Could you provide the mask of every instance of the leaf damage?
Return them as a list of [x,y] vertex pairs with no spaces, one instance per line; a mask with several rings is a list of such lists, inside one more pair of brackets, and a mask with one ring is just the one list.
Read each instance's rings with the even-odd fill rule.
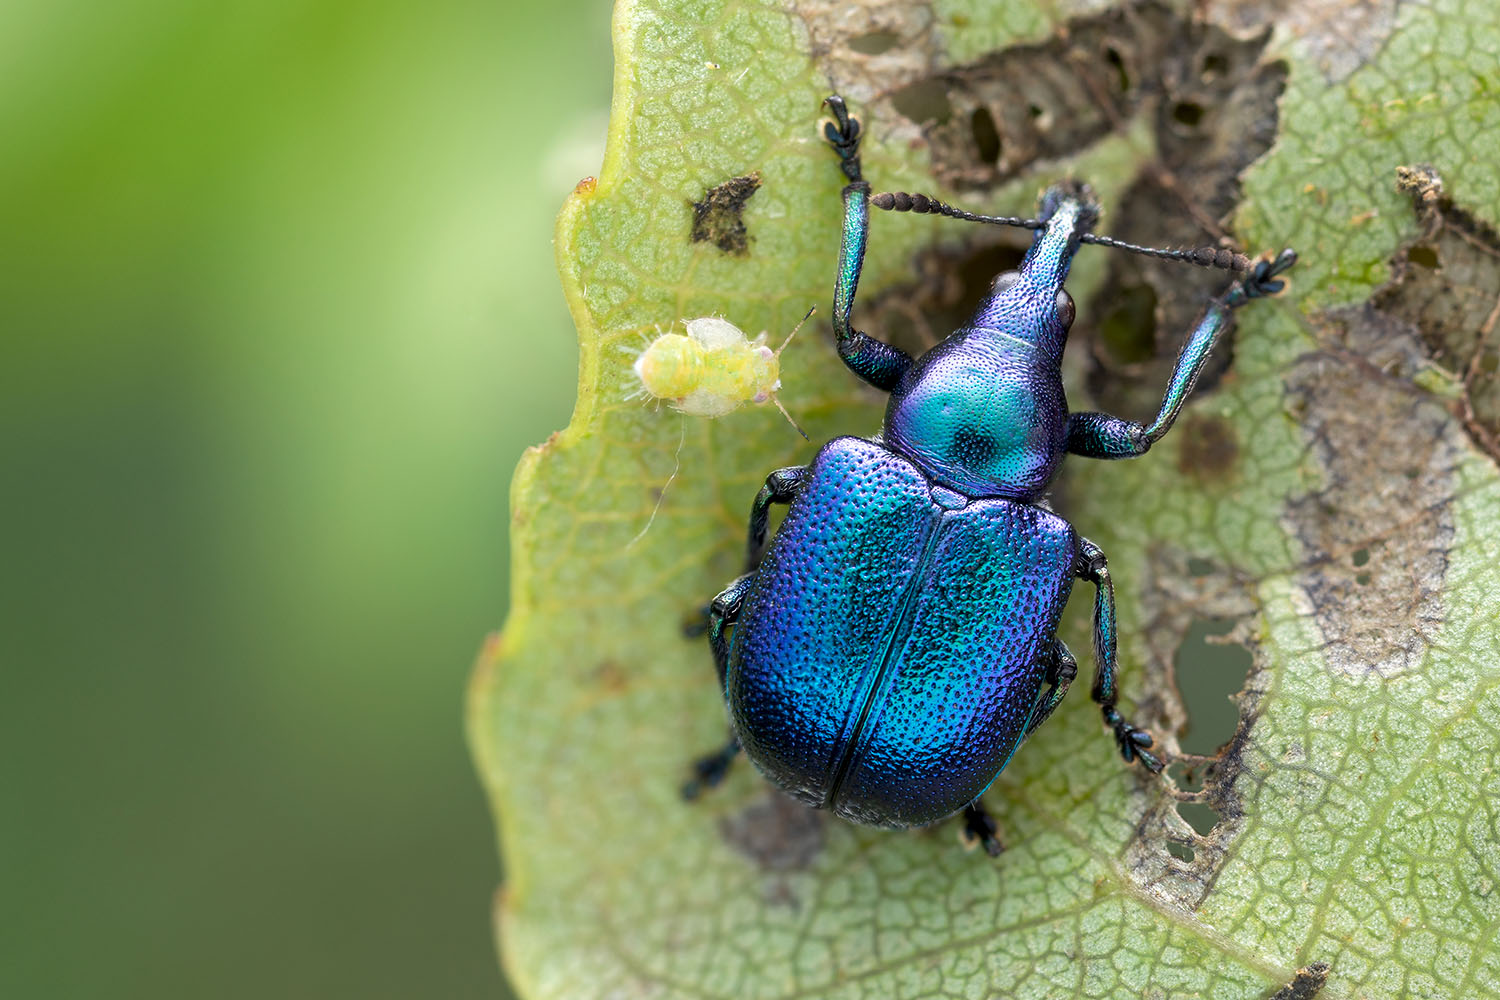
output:
[[750,174],[731,178],[706,191],[702,200],[691,203],[693,215],[689,237],[690,242],[709,242],[725,254],[742,257],[748,255],[749,234],[743,218],[746,203],[762,184],[758,171]]
[[[1252,593],[1254,580],[1228,565],[1203,566],[1175,546],[1160,546],[1147,553],[1148,571],[1142,583],[1141,602],[1146,616],[1142,631],[1147,647],[1139,714],[1165,742],[1170,759],[1180,766],[1171,767],[1160,783],[1166,794],[1150,798],[1125,855],[1127,871],[1142,887],[1188,911],[1196,910],[1210,891],[1243,825],[1244,806],[1235,786],[1243,767],[1243,754],[1258,715],[1260,694],[1268,686],[1271,663],[1261,650],[1253,632],[1257,609]],[[1222,641],[1241,645],[1250,651],[1253,665],[1243,691],[1233,697],[1239,709],[1238,722],[1215,755],[1203,756],[1183,753],[1177,739],[1190,723],[1176,678],[1177,656],[1194,621],[1205,618],[1235,623]],[[1183,817],[1182,807],[1210,810],[1215,818],[1211,829],[1198,831]]]
[[1268,1000],[1313,1000],[1322,989],[1328,978],[1330,970],[1329,964],[1324,962],[1315,962],[1298,970],[1292,981],[1272,995]]
[[[928,29],[930,11],[921,6],[905,17],[889,4],[861,14],[856,25],[840,20],[825,3],[799,3],[821,65],[836,88],[870,92],[871,114],[896,141],[926,148],[936,179],[958,191],[988,192],[1047,163],[1144,129],[1154,153],[1140,162],[1123,195],[1106,205],[1111,235],[1148,246],[1202,245],[1205,233],[1225,241],[1223,224],[1239,207],[1241,172],[1269,149],[1277,132],[1279,100],[1288,74],[1285,62],[1267,58],[1268,25],[1243,38],[1158,0],[1148,0],[1069,19],[1045,40],[1002,48],[960,65],[943,65]],[[1086,343],[1092,360],[1086,382],[1095,404],[1115,412],[1145,412],[1155,405],[1180,346],[1208,300],[1229,282],[1224,274],[1122,254],[1111,255],[1107,279],[1081,313],[1074,337]],[[906,288],[883,301],[903,317],[887,316],[897,331],[916,331],[916,344],[929,347],[958,324],[943,326],[952,304],[971,299],[928,256],[914,262],[920,281],[938,285],[926,293]],[[903,62],[892,68],[850,46],[856,38],[875,29],[902,39]],[[962,249],[942,252],[963,265],[1006,239],[969,231]],[[1227,339],[1199,380],[1199,393],[1212,387],[1233,358]],[[937,318],[918,318],[911,302],[937,306]]]
[[[1500,314],[1500,244],[1492,227],[1451,202],[1434,167],[1422,165],[1397,169],[1398,186],[1412,198],[1422,229],[1391,258],[1391,279],[1362,305],[1324,311],[1311,317],[1320,347],[1303,358],[1287,379],[1288,398],[1324,474],[1323,487],[1288,504],[1286,520],[1308,552],[1320,554],[1301,574],[1302,589],[1323,635],[1330,666],[1354,675],[1394,676],[1420,666],[1445,617],[1442,597],[1455,530],[1452,511],[1458,488],[1457,466],[1465,450],[1464,434],[1494,459],[1495,421],[1500,418],[1500,391],[1494,379],[1494,329]],[[1459,398],[1451,407],[1422,386],[1434,362],[1449,372]],[[1462,421],[1449,419],[1454,408]]]
[[1500,462],[1500,340],[1495,333],[1500,317],[1500,236],[1492,225],[1452,202],[1435,167],[1423,164],[1397,167],[1397,187],[1411,197],[1421,229],[1402,246],[1392,261],[1392,280],[1374,296],[1374,307],[1416,327],[1433,361],[1442,368],[1458,393],[1457,412],[1472,440],[1492,458]]
[[1325,642],[1322,651],[1330,668],[1355,676],[1373,674],[1389,678],[1419,667],[1442,625],[1444,582],[1455,531],[1451,508],[1458,485],[1456,469],[1465,445],[1443,405],[1412,382],[1427,361],[1416,329],[1368,303],[1312,316],[1320,347],[1304,356],[1286,379],[1288,406],[1302,428],[1324,481],[1317,489],[1288,501],[1283,519],[1312,558],[1299,574],[1299,585]]

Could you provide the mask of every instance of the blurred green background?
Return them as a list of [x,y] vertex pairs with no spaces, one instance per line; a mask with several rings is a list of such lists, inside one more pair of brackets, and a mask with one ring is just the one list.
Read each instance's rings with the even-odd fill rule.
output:
[[489,897],[499,878],[492,828],[463,744],[461,698],[473,654],[506,609],[507,486],[518,453],[567,421],[575,383],[575,345],[551,258],[551,222],[568,189],[599,166],[609,91],[609,2],[262,0],[213,4],[183,0],[0,2],[0,538],[4,544],[1,847],[3,914],[0,997],[494,997],[505,993],[492,948]]

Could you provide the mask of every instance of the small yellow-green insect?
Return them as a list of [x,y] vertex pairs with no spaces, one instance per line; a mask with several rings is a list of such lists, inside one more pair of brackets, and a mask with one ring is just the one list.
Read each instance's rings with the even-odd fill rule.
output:
[[803,433],[777,399],[776,392],[780,387],[779,356],[816,308],[808,312],[782,345],[774,351],[765,344],[765,333],[751,341],[739,327],[720,317],[702,317],[685,321],[686,334],[668,333],[658,336],[637,357],[633,367],[643,394],[665,402],[683,414],[713,418],[725,415],[746,404],[772,402],[799,433]]

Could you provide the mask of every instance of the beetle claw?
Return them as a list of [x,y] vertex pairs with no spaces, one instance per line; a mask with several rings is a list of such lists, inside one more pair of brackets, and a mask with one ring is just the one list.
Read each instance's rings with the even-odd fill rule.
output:
[[1134,752],[1143,766],[1153,774],[1160,774],[1163,769],[1163,762],[1155,755],[1149,752],[1138,749]]
[[841,168],[848,179],[853,183],[862,179],[858,151],[861,129],[859,120],[851,116],[843,99],[838,95],[832,95],[822,102],[829,107],[835,121],[824,122],[823,133],[826,141],[831,145],[841,158]]
[[1230,294],[1228,302],[1232,309],[1252,299],[1274,295],[1282,291],[1286,283],[1281,280],[1272,280],[1293,266],[1298,258],[1294,249],[1286,248],[1272,261],[1262,260],[1257,263],[1251,272]]
[[1154,739],[1149,731],[1134,726],[1125,720],[1115,708],[1107,707],[1104,711],[1106,722],[1113,727],[1118,746],[1124,760],[1128,763],[1139,762],[1153,773],[1160,773],[1163,767],[1162,759],[1145,749],[1154,745]]

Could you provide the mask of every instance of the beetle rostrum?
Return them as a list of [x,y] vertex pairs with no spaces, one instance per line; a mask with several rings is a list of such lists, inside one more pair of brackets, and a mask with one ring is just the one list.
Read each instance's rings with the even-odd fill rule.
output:
[[[1046,190],[1036,220],[975,215],[920,194],[872,194],[859,166],[860,125],[834,95],[824,133],[846,178],[842,242],[834,291],[833,322],[839,356],[858,377],[891,394],[879,438],[839,437],[822,446],[810,465],[771,472],[751,507],[746,572],[712,600],[707,632],[730,715],[731,739],[721,750],[697,761],[688,797],[718,782],[741,749],[767,778],[796,799],[863,825],[917,827],[963,811],[966,833],[997,855],[1001,849],[994,822],[978,801],[1024,740],[1052,714],[1077,674],[1077,661],[1055,633],[1075,579],[1095,585],[1093,698],[1124,759],[1161,771],[1150,734],[1128,721],[1117,707],[1116,623],[1112,580],[1104,553],[1040,500],[1067,453],[1114,460],[1141,455],[1171,427],[1233,309],[1283,287],[1277,277],[1296,261],[1292,250],[1260,263],[1225,250],[1154,250],[1092,235],[1099,208],[1087,186],[1069,181]],[[1101,412],[1068,412],[1059,369],[1075,306],[1063,286],[1075,253],[1084,241],[1248,273],[1212,302],[1180,353],[1157,416],[1145,425]],[[970,321],[917,359],[854,328],[851,320],[873,206],[1034,229],[1035,239],[1017,271],[998,274]],[[770,506],[790,505],[774,538],[766,542]]]

